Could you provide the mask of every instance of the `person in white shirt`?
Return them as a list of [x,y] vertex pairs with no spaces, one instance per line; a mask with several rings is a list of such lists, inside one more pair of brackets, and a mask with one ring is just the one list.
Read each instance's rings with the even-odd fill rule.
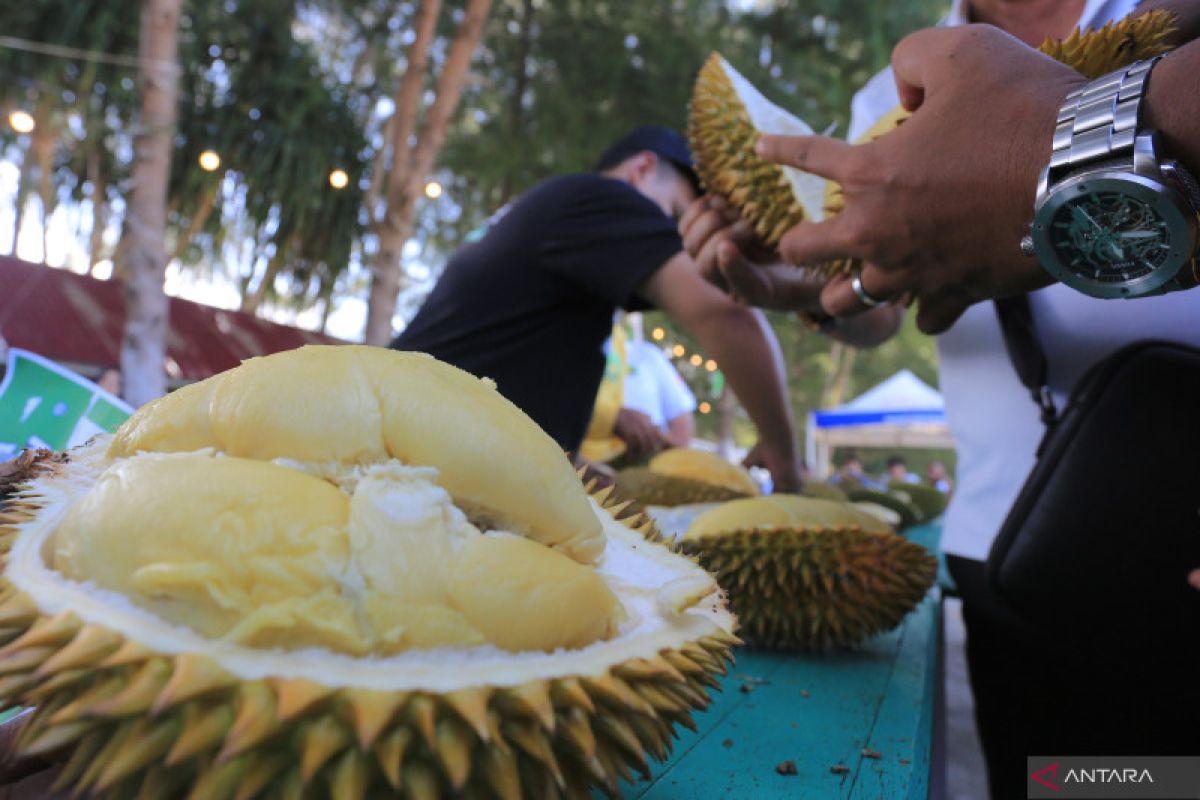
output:
[[[1025,757],[1042,752],[1090,754],[1113,748],[1131,753],[1167,754],[1169,748],[1200,748],[1200,727],[1185,720],[1200,701],[1152,709],[1114,699],[1121,687],[1105,685],[1065,664],[1051,663],[994,622],[1003,615],[990,596],[983,565],[992,543],[1035,460],[1035,452],[1045,430],[1036,407],[1011,364],[992,302],[971,306],[938,340],[940,383],[958,455],[955,489],[944,522],[942,543],[951,571],[963,594],[968,636],[968,660],[993,800],[1026,796]],[[1053,285],[1028,295],[1039,339],[1049,362],[1048,385],[1060,410],[1076,381],[1088,368],[1130,341],[1158,338],[1200,346],[1200,290],[1123,302],[1093,299],[1063,285]],[[756,299],[766,306],[790,308],[819,322],[818,328],[840,338],[846,323],[823,316],[816,288],[801,293],[795,267],[752,264],[744,254],[752,251],[729,233],[731,245],[712,246],[711,211],[694,205],[681,222],[690,253],[710,255],[700,267],[715,273],[736,293],[757,292]],[[1134,11],[1132,0],[958,0],[942,25],[989,22],[1036,46],[1048,35],[1062,38],[1076,26],[1098,26]],[[849,138],[853,141],[900,101],[890,67],[874,77],[853,99]],[[905,312],[899,303],[881,305],[865,314],[876,332],[896,331]],[[1193,573],[1192,582],[1200,589],[1200,573]]]
[[693,413],[697,407],[696,398],[684,380],[658,346],[635,337],[626,343],[627,370],[624,384],[623,407],[643,413],[660,433],[662,441],[667,447],[687,447],[695,430]]

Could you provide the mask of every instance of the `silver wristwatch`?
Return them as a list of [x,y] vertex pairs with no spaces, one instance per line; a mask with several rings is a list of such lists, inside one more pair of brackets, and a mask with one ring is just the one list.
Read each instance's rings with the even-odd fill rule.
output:
[[1022,253],[1035,256],[1052,276],[1082,293],[1101,298],[1132,298],[1189,288],[1198,282],[1196,263],[1200,186],[1180,164],[1158,157],[1155,132],[1139,128],[1139,114],[1149,74],[1160,56],[1105,75],[1068,95],[1059,111],[1050,161],[1040,177],[1030,234],[1021,241]]

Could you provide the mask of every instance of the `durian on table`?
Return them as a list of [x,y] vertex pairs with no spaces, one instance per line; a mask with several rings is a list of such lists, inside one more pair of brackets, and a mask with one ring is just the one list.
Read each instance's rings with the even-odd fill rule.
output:
[[696,554],[703,565],[716,572],[742,627],[739,634],[751,644],[786,649],[820,649],[851,646],[870,636],[894,628],[920,602],[936,578],[937,560],[920,546],[894,533],[885,523],[848,503],[791,495],[772,495],[728,502],[697,517],[681,538],[682,551]]
[[[699,71],[691,98],[687,132],[697,171],[707,191],[727,198],[768,246],[775,247],[786,231],[803,221],[817,221],[839,212],[845,203],[839,186],[820,177],[760,159],[753,149],[762,134],[810,135],[814,132],[806,123],[768,100],[722,56],[714,52]],[[1175,29],[1176,17],[1173,12],[1158,10],[1110,23],[1097,30],[1074,31],[1066,40],[1047,39],[1038,49],[1091,78],[1167,51],[1166,37]],[[899,106],[876,122],[855,144],[871,141],[893,130],[910,115]],[[817,273],[831,275],[855,269],[855,261],[846,259],[805,266]]]
[[728,662],[735,622],[712,575],[659,542],[653,528],[617,522],[602,493],[591,498],[554,442],[487,383],[421,354],[347,346],[307,348],[258,359],[144,406],[117,433],[66,454],[17,463],[18,476],[0,469],[0,489],[9,493],[0,516],[0,642],[0,701],[36,708],[17,743],[20,753],[47,757],[62,765],[58,786],[95,796],[159,798],[580,797],[597,787],[608,792],[670,750],[675,724],[689,726]]
[[722,501],[760,495],[760,487],[746,469],[713,453],[692,448],[669,448],[656,455],[643,467],[628,467],[617,472],[616,491],[621,498],[635,501],[644,506],[664,506],[669,507]]

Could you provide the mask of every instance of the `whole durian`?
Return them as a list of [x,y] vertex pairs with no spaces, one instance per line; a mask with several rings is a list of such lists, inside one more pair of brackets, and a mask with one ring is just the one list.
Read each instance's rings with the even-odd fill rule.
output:
[[[761,134],[812,135],[809,125],[769,101],[722,57],[714,52],[702,67],[695,82],[690,105],[688,133],[697,171],[707,191],[727,198],[770,248],[776,246],[786,230],[803,221],[817,221],[839,212],[844,204],[840,187],[836,183],[762,160],[753,150]],[[1175,13],[1157,10],[1108,24],[1097,30],[1075,30],[1066,40],[1047,39],[1038,49],[1091,78],[1167,51],[1166,39],[1176,27]],[[870,141],[893,130],[910,115],[899,107],[884,115],[856,144]],[[815,272],[831,275],[856,269],[855,260],[843,259],[807,266]]]
[[742,627],[740,633],[749,643],[770,647],[800,649],[852,646],[871,635],[893,629],[923,598],[936,577],[937,560],[924,549],[898,535],[873,516],[842,502],[788,495],[773,495],[729,502],[695,519],[680,541],[683,552],[694,553],[707,568],[716,571]]
[[347,346],[307,348],[251,361],[143,407],[116,433],[60,457],[25,464],[0,516],[0,642],[0,700],[35,708],[18,741],[18,751],[60,762],[59,786],[98,796],[241,798],[264,797],[550,797],[586,795],[593,786],[615,793],[618,781],[668,753],[675,724],[689,725],[729,656],[734,622],[711,575],[657,542],[653,529],[622,524],[586,491],[553,441],[487,383],[424,355]]
[[701,503],[720,502],[758,495],[760,491],[758,485],[746,469],[713,453],[690,448],[671,448],[659,453],[644,467],[631,467],[619,471],[616,480],[616,491],[621,497],[633,500],[644,506],[676,506]]

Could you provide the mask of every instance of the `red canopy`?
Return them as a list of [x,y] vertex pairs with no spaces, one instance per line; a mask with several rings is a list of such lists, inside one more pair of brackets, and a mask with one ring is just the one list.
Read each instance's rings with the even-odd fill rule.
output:
[[[126,309],[120,282],[105,281],[0,255],[0,333],[10,346],[26,349],[85,371],[119,366],[119,353]],[[325,335],[267,321],[246,313],[221,309],[170,297],[167,372],[173,385],[201,380],[239,364],[242,360],[311,344],[345,344],[341,340]]]

